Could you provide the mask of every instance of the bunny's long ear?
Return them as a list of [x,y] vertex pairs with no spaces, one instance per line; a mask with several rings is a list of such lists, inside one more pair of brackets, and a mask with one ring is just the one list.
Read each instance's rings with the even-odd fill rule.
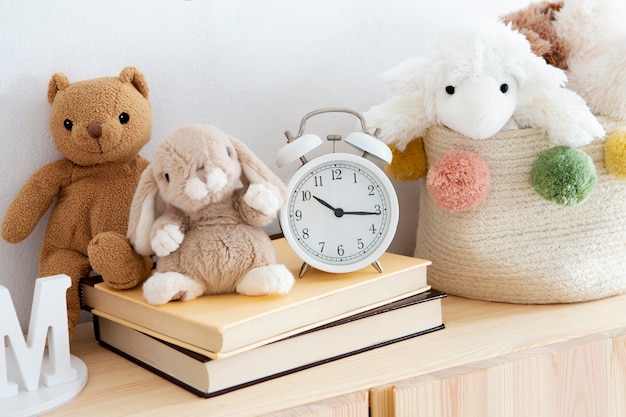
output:
[[149,165],[144,171],[141,176],[134,195],[131,205],[127,236],[137,253],[144,256],[153,255],[153,251],[150,243],[152,226],[162,210],[164,204],[158,192],[158,188],[153,173],[152,165]]
[[237,152],[242,169],[242,182],[245,184],[262,184],[270,188],[275,190],[276,195],[284,202],[286,198],[287,193],[285,184],[281,181],[279,177],[270,170],[248,147],[238,140],[232,137],[229,137]]

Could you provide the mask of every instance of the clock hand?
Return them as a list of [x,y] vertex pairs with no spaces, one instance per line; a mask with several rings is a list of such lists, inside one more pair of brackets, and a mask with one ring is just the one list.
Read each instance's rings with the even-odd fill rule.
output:
[[325,201],[321,199],[316,196],[313,196],[314,200],[315,199],[323,205],[328,208],[334,211],[336,209],[330,205],[330,204]]
[[375,212],[357,211],[343,211],[343,215],[379,215],[382,213],[380,212]]
[[313,196],[316,200],[326,207],[332,210],[333,210],[335,216],[337,217],[341,217],[345,214],[344,213],[343,209],[339,208],[335,208],[325,201],[321,199],[316,196]]

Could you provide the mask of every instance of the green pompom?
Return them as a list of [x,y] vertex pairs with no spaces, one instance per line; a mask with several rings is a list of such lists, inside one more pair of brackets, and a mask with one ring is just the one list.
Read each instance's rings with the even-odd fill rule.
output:
[[561,205],[574,206],[586,200],[592,192],[597,182],[596,170],[593,162],[589,155],[580,150],[564,146],[558,146],[543,152],[534,163],[531,172],[531,183],[534,190],[543,198]]

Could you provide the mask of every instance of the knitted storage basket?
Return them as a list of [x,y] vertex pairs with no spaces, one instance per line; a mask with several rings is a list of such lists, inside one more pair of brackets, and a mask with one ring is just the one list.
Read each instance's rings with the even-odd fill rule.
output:
[[[533,164],[544,151],[556,147],[540,129],[526,129],[503,131],[486,140],[472,140],[444,127],[432,127],[423,139],[429,166],[433,165],[447,152],[453,150],[468,150],[482,157],[489,167],[491,185],[486,199],[480,206],[464,211],[448,211],[437,206],[424,183],[421,189],[415,256],[433,261],[429,271],[429,284],[449,294],[492,301],[535,304],[577,302],[601,298],[626,292],[626,181],[615,178],[604,167],[604,141],[597,140],[579,149],[589,155],[595,164],[597,183],[590,196],[583,203],[573,206],[564,206],[544,199],[531,187],[530,174]],[[626,123],[600,118],[607,133],[626,129]]]

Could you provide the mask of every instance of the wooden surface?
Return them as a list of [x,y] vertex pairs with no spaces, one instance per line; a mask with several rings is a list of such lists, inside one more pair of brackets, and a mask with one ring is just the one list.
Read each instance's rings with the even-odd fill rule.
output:
[[390,407],[394,410],[393,414],[372,414],[373,417],[385,416],[404,417],[488,417],[527,416],[531,417],[616,416],[626,416],[624,384],[616,383],[626,372],[623,360],[624,346],[616,350],[611,347],[615,343],[624,343],[625,336],[619,336],[611,331],[582,337],[535,348],[440,371],[397,382],[384,388],[393,392]]
[[[84,360],[89,369],[89,382],[80,397],[49,416],[159,416],[182,415],[241,416],[266,414],[377,387],[393,386],[394,395],[382,395],[377,398],[391,398],[396,402],[403,398],[410,402],[417,398],[431,403],[434,408],[421,415],[541,416],[590,415],[595,414],[542,414],[530,409],[544,398],[555,398],[563,403],[553,410],[602,410],[606,416],[624,415],[626,359],[626,295],[585,303],[561,305],[517,305],[485,302],[449,296],[443,303],[445,330],[423,336],[281,378],[211,399],[200,399],[162,379],[100,347],[89,337],[72,343],[72,353]],[[402,410],[394,405],[386,414],[390,416]],[[567,402],[570,393],[580,393],[574,398],[576,403]],[[541,388],[546,380],[553,381],[549,386],[553,391]],[[517,404],[515,398],[529,399],[530,403]],[[525,412],[510,415],[516,409]]]

